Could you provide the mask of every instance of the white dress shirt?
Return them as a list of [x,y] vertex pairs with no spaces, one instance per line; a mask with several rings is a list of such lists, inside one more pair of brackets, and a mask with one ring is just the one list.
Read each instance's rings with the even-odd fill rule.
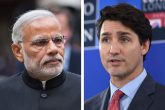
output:
[[147,75],[146,71],[144,68],[143,72],[134,79],[129,82],[121,88],[117,88],[116,86],[111,83],[111,80],[110,83],[110,92],[111,90],[110,101],[115,91],[119,89],[125,94],[120,100],[120,110],[127,110],[129,106],[137,91],[140,86]]

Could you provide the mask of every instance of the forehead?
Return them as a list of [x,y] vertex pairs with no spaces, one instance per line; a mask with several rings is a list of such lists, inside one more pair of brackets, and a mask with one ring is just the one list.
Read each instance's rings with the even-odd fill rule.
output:
[[119,32],[117,31],[121,31],[129,33],[134,33],[131,29],[125,26],[119,21],[117,21],[105,20],[102,25],[101,27],[101,31],[100,34],[107,32],[114,33]]
[[50,28],[51,27],[56,29],[60,29],[61,27],[59,21],[54,17],[47,17],[43,18],[39,18],[34,20],[27,24],[27,26],[29,26],[33,28],[37,28],[35,29],[39,28],[43,27],[41,28],[47,28],[45,27]]
[[32,21],[24,26],[22,30],[23,34],[24,37],[29,36],[27,37],[38,35],[48,34],[51,33],[49,34],[54,33],[60,33],[61,29],[60,23],[59,22],[56,18],[52,17],[48,17],[44,18],[39,18]]

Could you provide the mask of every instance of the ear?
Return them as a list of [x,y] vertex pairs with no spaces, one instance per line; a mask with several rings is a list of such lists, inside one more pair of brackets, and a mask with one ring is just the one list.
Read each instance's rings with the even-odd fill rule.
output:
[[144,43],[143,43],[141,47],[142,47],[142,55],[148,54],[147,53],[149,50],[150,41],[148,40]]
[[17,59],[18,60],[21,62],[23,62],[23,55],[21,46],[18,44],[13,43],[11,46],[13,53]]

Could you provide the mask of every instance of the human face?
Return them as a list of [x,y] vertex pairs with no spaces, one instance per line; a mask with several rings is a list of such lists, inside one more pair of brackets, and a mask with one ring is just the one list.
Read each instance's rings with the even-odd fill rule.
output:
[[[43,18],[37,19],[33,21],[26,26],[24,26],[22,32],[23,40],[21,44],[22,48],[23,61],[26,68],[30,76],[37,79],[42,80],[48,80],[56,76],[61,73],[63,68],[64,50],[64,44],[63,44],[59,46],[52,41],[54,40],[50,40],[53,37],[57,37],[56,34],[60,33],[60,26],[58,22],[55,18],[49,17],[45,18]],[[34,41],[38,41],[35,39],[49,39],[49,42],[43,47],[42,48],[38,48],[37,45],[33,44]],[[31,41],[33,42],[28,42]]]
[[102,25],[100,33],[99,45],[101,60],[103,65],[110,75],[111,76],[111,80],[113,81],[116,79],[120,81],[121,81],[121,79],[129,81],[130,80],[131,80],[141,73],[143,69],[143,55],[145,55],[147,53],[149,45],[149,43],[147,42],[141,45],[139,41],[138,35],[133,31],[129,28],[125,26],[121,23],[119,21],[115,21],[105,20]]

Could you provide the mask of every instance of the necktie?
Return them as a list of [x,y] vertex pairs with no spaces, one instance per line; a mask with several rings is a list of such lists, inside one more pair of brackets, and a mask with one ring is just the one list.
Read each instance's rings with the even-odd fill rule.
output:
[[120,110],[120,100],[121,98],[124,94],[122,91],[118,90],[116,91],[115,92],[112,97],[111,101],[108,106],[108,110]]

